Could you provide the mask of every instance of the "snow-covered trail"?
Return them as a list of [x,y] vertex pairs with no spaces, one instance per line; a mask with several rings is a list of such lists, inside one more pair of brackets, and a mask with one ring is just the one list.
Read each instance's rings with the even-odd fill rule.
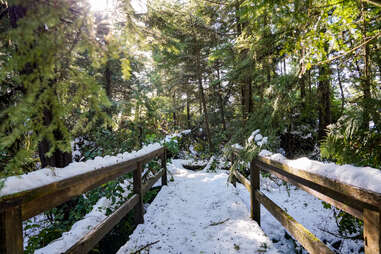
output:
[[145,223],[137,226],[129,241],[118,251],[119,254],[126,253],[132,253],[139,250],[143,253],[161,253],[165,254],[172,253],[265,253],[278,253],[272,243],[255,221],[250,219],[248,210],[232,186],[228,185],[226,172],[208,173],[203,171],[195,172],[187,170],[182,167],[183,160],[174,160],[167,168],[174,177],[174,181],[163,187],[144,215]]

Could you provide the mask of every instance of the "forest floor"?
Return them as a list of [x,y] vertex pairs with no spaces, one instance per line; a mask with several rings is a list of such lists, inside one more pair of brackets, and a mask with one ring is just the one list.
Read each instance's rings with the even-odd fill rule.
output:
[[[249,213],[250,204],[249,193],[243,185],[239,184],[235,188],[227,182],[228,171],[219,170],[215,173],[204,170],[196,172],[184,169],[183,164],[195,163],[195,161],[183,160],[174,160],[168,166],[168,170],[174,181],[169,182],[159,193],[147,210],[145,216],[145,223],[138,226],[126,244],[117,253],[202,253],[307,253],[298,243],[291,238],[279,222],[262,206],[261,211],[261,228],[250,218]],[[334,217],[334,210],[325,208],[320,200],[305,192],[283,182],[275,178],[261,177],[261,189],[264,193],[328,245],[337,253],[363,253],[363,244],[362,240],[343,239],[339,235]]]

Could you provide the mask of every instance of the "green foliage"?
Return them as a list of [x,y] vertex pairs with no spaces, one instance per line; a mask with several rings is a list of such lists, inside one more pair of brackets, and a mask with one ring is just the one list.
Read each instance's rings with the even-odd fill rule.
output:
[[[11,91],[18,89],[22,92],[5,107],[0,109],[0,152],[8,154],[3,175],[22,174],[26,166],[34,155],[38,144],[44,139],[48,141],[50,146],[47,155],[51,156],[55,150],[70,152],[71,133],[77,130],[89,130],[99,118],[107,118],[102,108],[109,105],[104,92],[95,79],[75,63],[76,55],[95,50],[91,36],[85,32],[85,26],[90,32],[90,23],[85,13],[86,9],[78,3],[66,3],[60,0],[56,4],[44,3],[30,3],[17,1],[9,3],[12,7],[21,8],[21,4],[27,11],[25,17],[18,17],[17,27],[9,27],[2,36],[10,43],[1,44],[0,51],[2,55],[4,51],[8,57],[7,61],[3,62],[0,74],[0,84]],[[73,121],[68,122],[75,112],[80,112]],[[64,22],[70,20],[69,24]]]
[[340,212],[334,214],[337,222],[338,220],[338,225],[339,233],[345,235],[352,235],[355,233],[362,232],[362,228],[363,222],[360,220],[342,211],[338,211]]
[[329,126],[327,137],[321,146],[321,154],[322,156],[333,160],[340,164],[354,164],[360,166],[371,166],[377,168],[381,168],[381,135],[376,128],[371,128],[367,125],[363,126],[361,115],[356,111],[352,111],[340,118],[336,124]]
[[177,155],[179,152],[179,142],[177,137],[172,138],[169,142],[165,142],[164,145],[168,150],[169,153],[173,155]]

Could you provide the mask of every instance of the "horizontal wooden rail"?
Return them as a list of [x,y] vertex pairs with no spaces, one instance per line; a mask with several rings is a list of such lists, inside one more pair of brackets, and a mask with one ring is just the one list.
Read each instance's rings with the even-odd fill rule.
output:
[[[118,209],[71,247],[66,253],[88,253],[131,209],[135,209],[136,222],[140,223],[144,221],[143,214],[144,210],[142,201],[144,195],[161,176],[163,184],[167,184],[166,173],[166,152],[164,147],[162,147],[142,156],[123,162],[91,171],[58,181],[39,187],[0,197],[0,253],[9,254],[19,254],[23,253],[23,242],[22,221],[55,207],[79,195],[128,173],[133,172],[134,178],[134,195]],[[142,171],[143,165],[156,157],[160,157],[162,162],[162,168],[160,172],[148,180],[146,184],[142,187]]]
[[148,179],[146,183],[145,184],[144,186],[143,184],[142,190],[143,194],[147,193],[151,188],[164,174],[164,170],[163,169],[160,171],[152,177]]
[[[315,183],[317,185],[321,186],[321,188],[331,189],[337,193],[341,193],[349,197],[357,202],[361,202],[361,206],[373,209],[381,207],[381,194],[377,193],[355,186],[351,185],[313,173],[291,167],[287,165],[271,159],[264,157],[259,157],[254,161],[258,166],[258,163],[262,162],[268,170],[277,170],[280,172],[288,173],[290,177],[291,176],[299,177],[299,179],[303,179],[307,181]],[[302,184],[306,185],[309,187],[307,182]]]
[[291,167],[285,164],[260,156],[251,161],[250,172],[250,181],[235,169],[232,169],[233,176],[237,179],[247,188],[251,195],[251,217],[260,224],[260,208],[259,203],[263,205],[287,230],[305,249],[311,253],[334,253],[309,231],[262,193],[259,188],[259,178],[260,170],[264,170],[274,175],[283,180],[288,182],[330,204],[364,221],[364,242],[366,254],[381,254],[381,197],[381,193],[378,193],[354,186],[316,174]]
[[261,192],[259,191],[255,191],[255,197],[287,230],[290,234],[294,236],[297,241],[301,243],[306,250],[310,253],[329,254],[335,253],[331,250],[319,239],[307,229],[277,205],[270,199]]
[[[260,191],[254,190],[255,199],[259,201],[295,238],[298,241],[305,247],[305,249],[311,253],[326,253],[333,254],[334,252],[330,250],[327,246],[306,228],[295,220],[295,219],[282,209]],[[233,170],[233,173],[237,178],[246,188],[251,194],[252,191],[250,181],[247,179],[240,173],[236,170]],[[256,213],[255,209],[251,209]]]
[[136,193],[132,197],[119,208],[103,221],[95,227],[87,234],[83,237],[65,253],[76,253],[80,254],[89,252],[113,227],[119,223],[121,219],[126,216],[128,212],[132,210],[138,203],[139,197]]

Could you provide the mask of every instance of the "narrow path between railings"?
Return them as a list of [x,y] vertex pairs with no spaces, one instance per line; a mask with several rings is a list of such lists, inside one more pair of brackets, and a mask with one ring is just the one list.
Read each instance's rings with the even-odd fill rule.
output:
[[235,192],[233,186],[227,183],[227,172],[209,173],[202,171],[196,172],[187,170],[182,167],[183,160],[174,160],[168,167],[169,173],[173,175],[175,181],[169,181],[168,186],[164,186],[147,210],[144,219],[145,223],[139,225],[131,236],[129,241],[117,253],[229,253],[278,253],[270,240],[263,232],[256,222],[250,219],[250,214],[246,206]]

